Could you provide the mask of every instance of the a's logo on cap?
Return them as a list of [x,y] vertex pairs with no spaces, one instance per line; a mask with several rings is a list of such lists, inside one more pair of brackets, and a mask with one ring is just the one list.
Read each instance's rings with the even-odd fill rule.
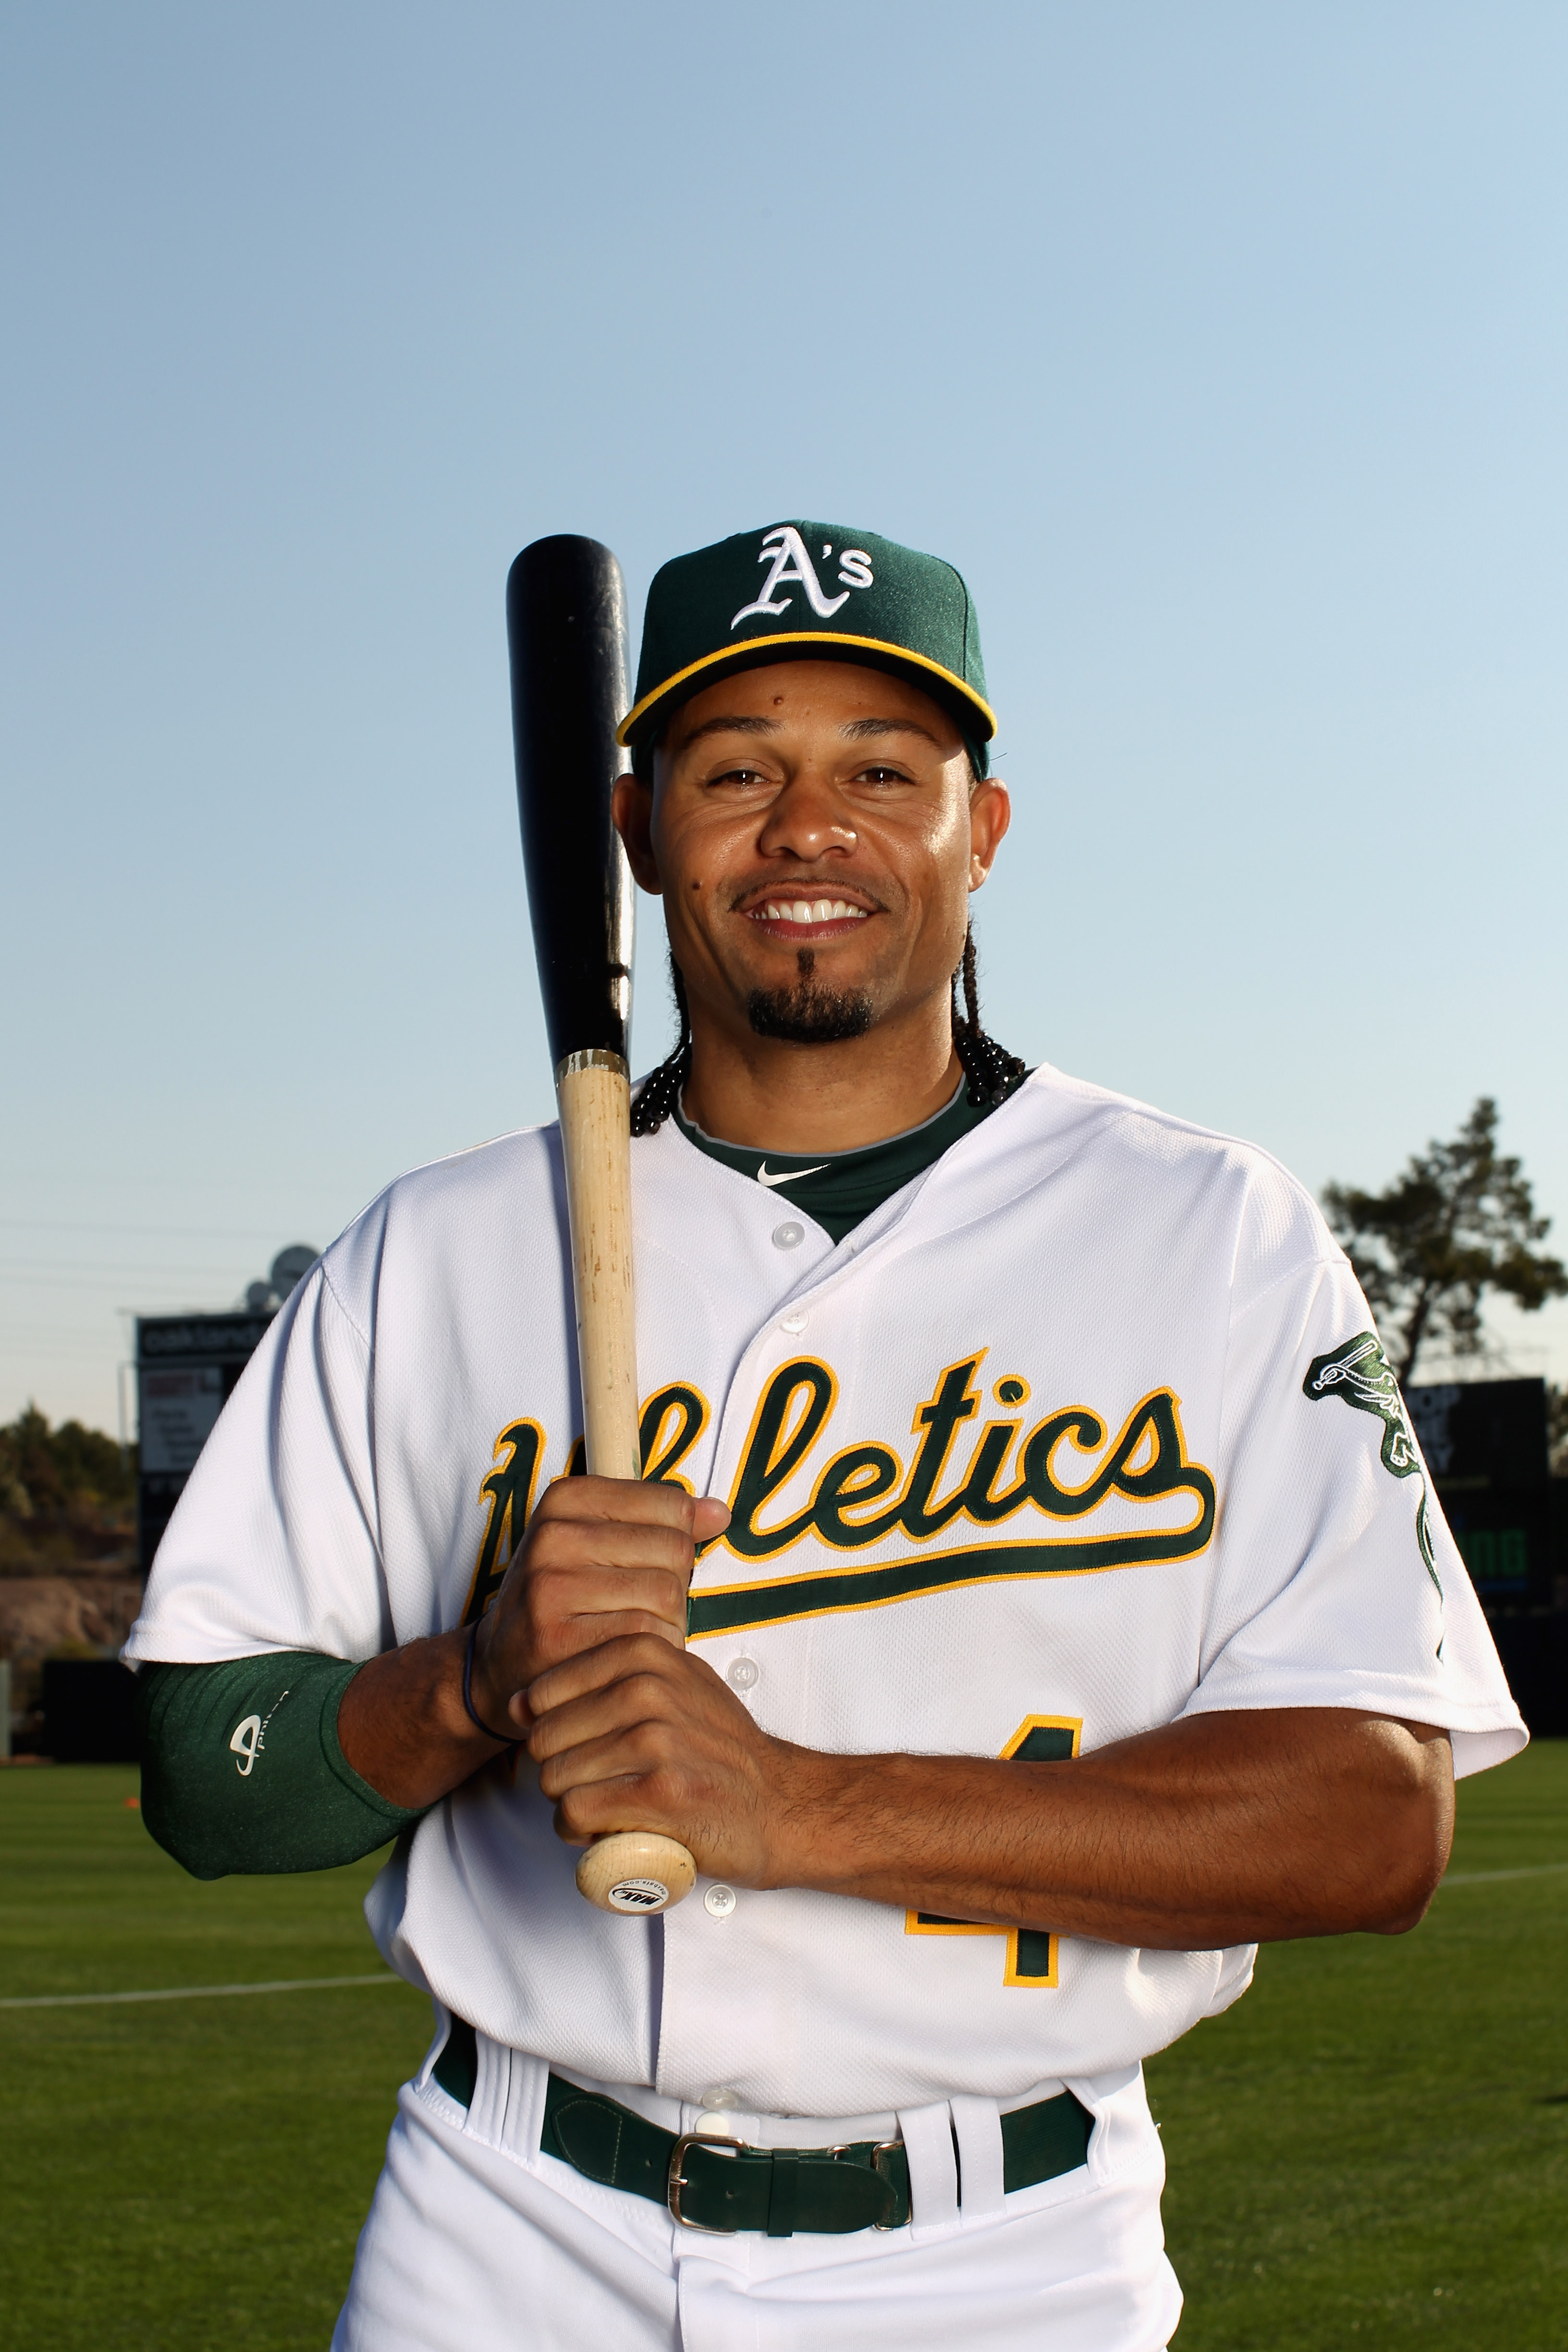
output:
[[[757,561],[772,565],[758,599],[738,610],[730,625],[732,630],[743,619],[759,614],[782,615],[793,601],[788,595],[773,602],[775,590],[788,583],[799,583],[813,611],[822,619],[831,618],[847,601],[851,589],[867,589],[874,584],[869,556],[863,551],[852,548],[841,553],[837,576],[843,592],[832,599],[825,595],[811,557],[796,529],[787,524],[769,531],[763,540]],[[834,553],[830,543],[822,548],[822,561],[826,562]]]

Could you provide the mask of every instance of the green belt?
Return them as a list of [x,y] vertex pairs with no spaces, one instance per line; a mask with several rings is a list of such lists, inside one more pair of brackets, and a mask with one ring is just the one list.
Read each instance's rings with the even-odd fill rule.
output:
[[[589,2092],[550,2074],[541,2147],[595,2182],[634,2193],[666,2207],[679,2224],[714,2234],[754,2230],[773,2236],[899,2229],[910,2220],[909,2166],[902,2141],[858,2142],[811,2148],[763,2148],[709,2134],[671,2134],[603,2095]],[[1094,2117],[1071,2093],[1000,2116],[1005,2193],[1033,2186],[1083,2165]],[[478,2068],[474,2028],[458,2018],[434,2070],[435,2079],[462,2105],[470,2104]]]

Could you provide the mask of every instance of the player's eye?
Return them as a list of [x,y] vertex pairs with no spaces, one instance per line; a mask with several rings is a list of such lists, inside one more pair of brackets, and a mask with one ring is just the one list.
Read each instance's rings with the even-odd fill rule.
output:
[[903,783],[910,781],[903,770],[879,765],[866,768],[858,772],[855,780],[858,782],[879,785]]
[[764,783],[768,781],[760,771],[743,767],[736,767],[722,772],[708,780],[713,786],[728,785],[749,787]]

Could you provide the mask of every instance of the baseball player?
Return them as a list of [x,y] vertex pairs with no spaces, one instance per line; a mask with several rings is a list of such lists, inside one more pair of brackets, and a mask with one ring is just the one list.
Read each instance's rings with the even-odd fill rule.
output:
[[[1526,1738],[1359,1289],[1310,1197],[1266,1154],[1003,1051],[982,1029],[967,914],[1007,829],[973,602],[955,570],[868,532],[798,519],[673,561],[653,581],[616,816],[637,880],[665,901],[681,1042],[637,1093],[632,1150],[644,1483],[585,1478],[557,1132],[519,1133],[400,1179],[353,1223],[287,1300],[205,1450],[161,1550],[126,1655],[141,1668],[149,1827],[198,1874],[325,1866],[397,1840],[366,1906],[383,1955],[434,2000],[436,2036],[400,2106],[334,2342],[344,2352],[584,2347],[824,2352],[963,2345],[1131,2352],[1166,2346],[1181,2305],[1160,2231],[1163,2161],[1141,2062],[1243,1993],[1259,1940],[1414,1926],[1447,1861],[1454,1777],[1506,1759]],[[634,1826],[679,1838],[697,1858],[695,1894],[659,1918],[609,1916],[575,1894],[576,1848]]]

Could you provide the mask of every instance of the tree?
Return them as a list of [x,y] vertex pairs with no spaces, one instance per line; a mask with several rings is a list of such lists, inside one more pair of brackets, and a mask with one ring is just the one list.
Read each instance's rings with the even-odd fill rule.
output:
[[1568,1295],[1568,1271],[1560,1260],[1532,1247],[1549,1233],[1551,1219],[1537,1216],[1521,1161],[1496,1150],[1497,1105],[1482,1096],[1451,1142],[1432,1141],[1426,1154],[1412,1156],[1405,1172],[1380,1192],[1373,1193],[1331,1182],[1321,1195],[1328,1222],[1346,1253],[1374,1312],[1390,1326],[1400,1384],[1408,1385],[1423,1345],[1441,1341],[1457,1356],[1478,1355],[1485,1345],[1480,1304],[1488,1290],[1510,1297],[1523,1311],[1537,1311],[1548,1298]]
[[75,1502],[89,1506],[116,1505],[128,1501],[133,1490],[132,1472],[114,1439],[71,1420],[52,1430],[46,1416],[31,1402],[13,1423],[0,1427],[0,1507],[25,1517],[36,1509],[60,1509]]

